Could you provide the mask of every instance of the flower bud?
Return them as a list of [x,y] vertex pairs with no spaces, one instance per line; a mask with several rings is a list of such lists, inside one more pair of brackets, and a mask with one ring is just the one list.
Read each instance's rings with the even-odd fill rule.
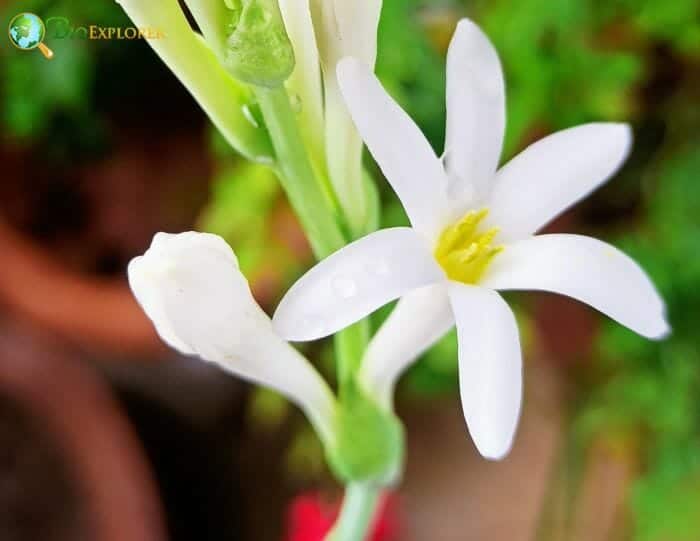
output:
[[299,405],[304,410],[324,441],[334,440],[335,401],[326,384],[307,360],[273,331],[270,319],[255,301],[245,278],[240,271],[234,253],[222,238],[209,234],[190,232],[177,235],[160,233],[155,236],[149,251],[129,263],[128,274],[133,292],[162,339],[171,346],[186,355],[195,355],[241,377],[277,390]]
[[253,85],[273,88],[282,85],[294,70],[295,60],[293,48],[286,31],[283,19],[276,0],[226,0],[229,16],[223,62],[226,67],[235,78]]

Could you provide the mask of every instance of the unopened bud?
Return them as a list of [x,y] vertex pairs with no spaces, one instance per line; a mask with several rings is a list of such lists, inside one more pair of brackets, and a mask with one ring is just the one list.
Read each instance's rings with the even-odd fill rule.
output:
[[225,66],[235,78],[255,86],[274,87],[282,85],[294,70],[295,62],[293,48],[286,31],[277,0],[225,0],[231,17],[228,28],[224,59]]

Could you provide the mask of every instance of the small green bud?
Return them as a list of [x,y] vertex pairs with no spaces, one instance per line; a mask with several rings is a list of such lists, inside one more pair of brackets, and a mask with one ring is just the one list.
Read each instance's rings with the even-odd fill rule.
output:
[[286,31],[277,0],[224,0],[229,9],[230,19],[226,32],[227,36],[224,54],[224,63],[229,72],[237,79],[253,85],[273,88],[282,85],[293,72],[295,65],[294,51]]
[[336,437],[333,447],[327,449],[328,461],[335,474],[344,482],[368,482],[383,485],[393,484],[399,476],[403,466],[404,454],[404,431],[400,420],[391,412],[383,409],[373,400],[355,383],[351,383],[342,388],[336,419]]

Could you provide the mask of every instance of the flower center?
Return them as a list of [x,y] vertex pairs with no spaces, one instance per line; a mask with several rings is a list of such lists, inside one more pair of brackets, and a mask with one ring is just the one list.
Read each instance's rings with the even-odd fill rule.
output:
[[483,209],[479,211],[470,211],[457,223],[446,228],[439,238],[434,254],[436,259],[451,280],[469,284],[475,284],[480,280],[493,258],[505,248],[501,245],[493,246],[493,241],[499,231],[498,227],[483,231],[479,231],[479,226],[488,214],[488,209]]

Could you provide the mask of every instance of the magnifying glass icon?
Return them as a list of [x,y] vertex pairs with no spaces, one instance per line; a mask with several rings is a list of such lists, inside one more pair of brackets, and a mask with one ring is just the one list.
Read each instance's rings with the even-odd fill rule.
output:
[[10,23],[8,32],[11,43],[20,50],[27,51],[37,49],[43,54],[46,59],[52,59],[54,55],[53,51],[43,43],[46,33],[46,27],[42,19],[33,13],[21,13],[12,18]]

